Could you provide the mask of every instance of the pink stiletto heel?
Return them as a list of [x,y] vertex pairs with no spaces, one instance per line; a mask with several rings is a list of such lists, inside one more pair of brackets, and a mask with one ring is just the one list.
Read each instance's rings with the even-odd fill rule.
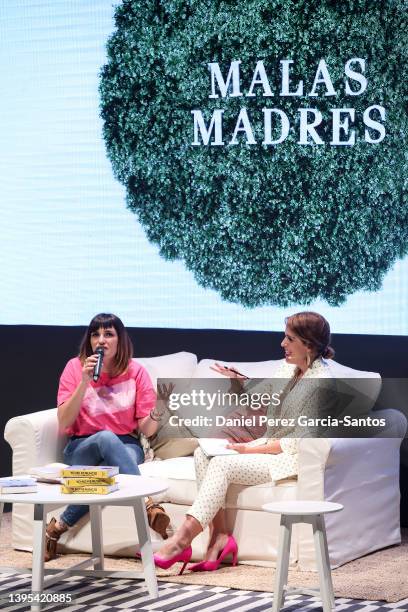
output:
[[238,549],[237,544],[233,536],[229,536],[227,542],[225,546],[215,561],[203,561],[199,563],[193,565],[189,567],[189,570],[194,572],[201,571],[214,571],[218,569],[225,558],[230,554],[232,554],[232,566],[236,566],[238,558]]
[[178,562],[183,562],[183,565],[179,573],[180,576],[183,573],[186,566],[190,561],[192,554],[192,549],[190,545],[180,553],[168,559],[164,559],[157,555],[153,555],[154,562],[156,567],[163,569],[169,569],[173,565]]

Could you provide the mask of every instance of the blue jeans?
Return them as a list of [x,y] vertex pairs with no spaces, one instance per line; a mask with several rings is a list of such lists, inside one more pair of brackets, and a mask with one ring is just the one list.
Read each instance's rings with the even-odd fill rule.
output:
[[[139,464],[144,462],[144,453],[139,440],[129,435],[117,435],[110,431],[105,430],[86,437],[71,439],[65,448],[63,453],[65,463],[72,465],[102,465],[119,466],[119,473],[128,474],[140,475]],[[67,525],[72,526],[89,511],[89,507],[84,505],[69,505],[62,514],[61,518]]]

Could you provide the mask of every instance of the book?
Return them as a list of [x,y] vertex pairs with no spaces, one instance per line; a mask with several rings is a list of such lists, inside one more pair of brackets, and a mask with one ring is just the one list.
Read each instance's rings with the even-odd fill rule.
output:
[[18,477],[4,477],[0,478],[0,488],[7,487],[23,487],[36,485],[36,479],[34,478],[23,476]]
[[210,457],[214,456],[225,455],[234,455],[239,453],[235,450],[226,448],[226,447],[231,442],[227,439],[209,438],[199,438],[198,442],[205,455]]
[[61,485],[61,493],[68,494],[90,494],[103,495],[111,493],[119,489],[118,483],[110,485],[105,485],[93,486],[89,485],[85,486],[77,486],[69,487],[65,485]]
[[98,486],[101,485],[110,485],[115,484],[115,477],[99,478],[95,477],[95,478],[84,477],[72,478],[67,477],[67,478],[61,478],[62,484],[68,487]]
[[62,469],[60,475],[63,477],[72,477],[76,478],[80,477],[97,478],[105,478],[112,477],[119,474],[119,468],[116,466],[89,466],[73,465]]
[[33,493],[37,492],[38,488],[36,484],[35,485],[11,486],[1,486],[0,484],[0,494],[18,494]]
[[51,463],[44,466],[37,466],[30,468],[29,473],[36,478],[38,482],[53,483],[62,483],[61,470],[66,467],[69,467],[65,463],[55,463]]

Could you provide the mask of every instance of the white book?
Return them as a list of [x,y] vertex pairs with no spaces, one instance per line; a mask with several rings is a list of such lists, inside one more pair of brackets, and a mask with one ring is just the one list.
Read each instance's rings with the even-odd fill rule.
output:
[[62,469],[68,467],[67,464],[61,463],[51,463],[44,466],[37,466],[30,468],[30,474],[35,477],[38,482],[51,483],[62,483],[61,472]]
[[210,457],[214,456],[227,455],[235,455],[239,453],[235,450],[226,448],[229,443],[231,442],[227,439],[209,438],[199,438],[198,442],[201,448],[206,455]]
[[0,486],[0,494],[4,495],[9,494],[16,494],[33,493],[37,492],[38,488],[36,484],[35,485],[19,486]]
[[23,475],[18,476],[6,477],[0,478],[0,488],[9,487],[23,487],[36,485],[36,479],[29,476]]

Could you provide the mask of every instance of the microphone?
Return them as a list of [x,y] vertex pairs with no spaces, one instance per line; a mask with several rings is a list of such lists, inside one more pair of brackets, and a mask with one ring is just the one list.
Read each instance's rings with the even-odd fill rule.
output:
[[100,376],[102,368],[104,354],[104,350],[102,347],[98,347],[95,352],[96,355],[97,353],[98,358],[95,366],[93,372],[93,382],[97,382]]

